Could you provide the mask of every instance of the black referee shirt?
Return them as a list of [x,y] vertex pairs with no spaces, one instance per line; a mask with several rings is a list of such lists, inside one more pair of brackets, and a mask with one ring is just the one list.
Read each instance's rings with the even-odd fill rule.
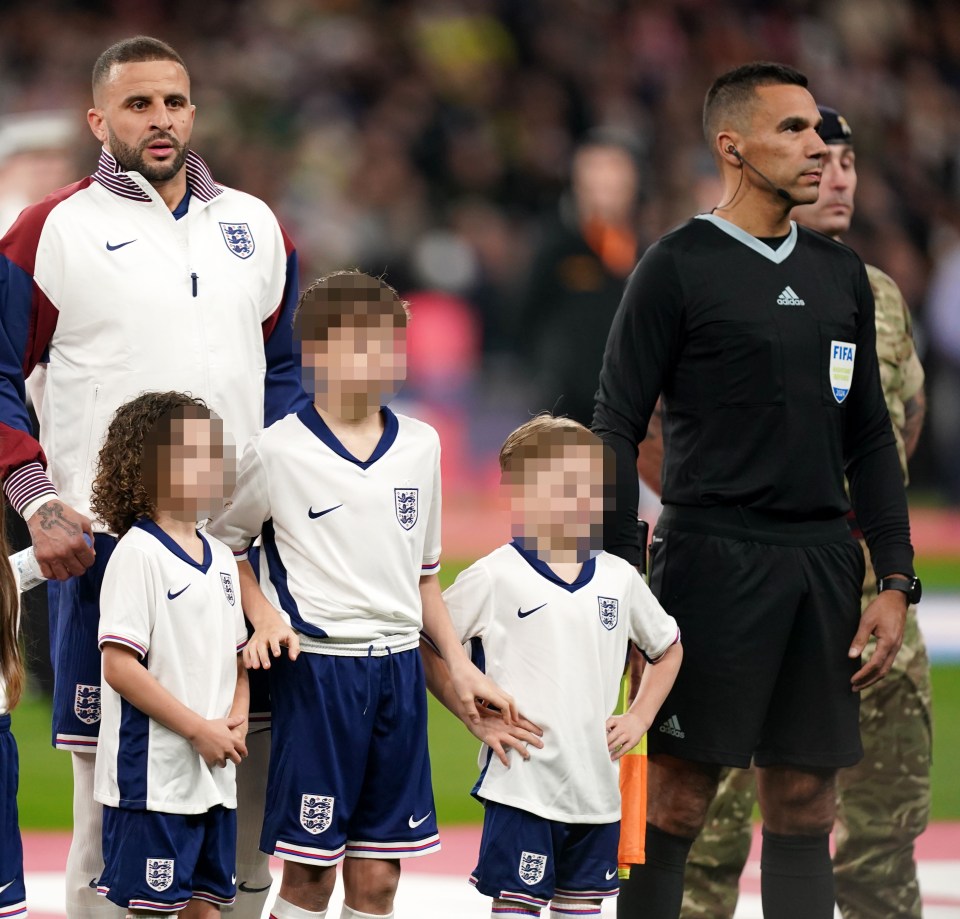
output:
[[880,383],[875,341],[874,302],[863,263],[849,247],[792,223],[790,235],[775,249],[716,216],[695,217],[650,246],[630,278],[607,340],[593,426],[617,456],[616,505],[605,526],[605,548],[638,564],[636,454],[659,394],[664,394],[663,504],[696,507],[747,507],[787,521],[824,520],[843,516],[851,507],[843,487],[846,472],[856,513],[866,537],[878,576],[913,573],[907,508],[895,442]]

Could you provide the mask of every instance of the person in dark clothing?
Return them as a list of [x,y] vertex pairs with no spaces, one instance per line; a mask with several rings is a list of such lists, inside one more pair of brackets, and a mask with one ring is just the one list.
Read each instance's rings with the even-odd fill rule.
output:
[[[833,915],[834,893],[828,838],[835,817],[835,771],[861,759],[857,693],[886,674],[901,643],[908,597],[918,598],[905,496],[895,441],[880,384],[875,342],[874,303],[863,262],[848,247],[790,221],[791,207],[816,201],[826,147],[816,131],[821,118],[803,75],[781,64],[755,63],[732,70],[715,80],[704,105],[704,131],[724,181],[722,204],[664,236],[647,251],[629,281],[605,351],[593,427],[617,455],[616,506],[605,522],[605,548],[638,564],[636,455],[658,396],[663,393],[664,468],[663,509],[651,549],[651,589],[680,624],[687,650],[683,668],[649,735],[649,799],[646,859],[622,889],[618,915],[665,919],[679,914],[685,857],[715,792],[720,766],[756,764],[764,829],[761,890],[765,916],[778,919],[827,919]],[[859,615],[864,558],[847,525],[844,472],[881,587],[879,596]],[[877,637],[876,652],[861,666],[860,656],[870,634]]]
[[637,205],[640,183],[638,159],[626,139],[609,132],[595,132],[576,150],[572,162],[570,195],[562,199],[558,215],[546,224],[525,285],[523,300],[516,324],[516,337],[533,379],[532,411],[550,410],[589,425],[592,417],[595,390],[608,331],[623,292],[624,283],[638,257]]

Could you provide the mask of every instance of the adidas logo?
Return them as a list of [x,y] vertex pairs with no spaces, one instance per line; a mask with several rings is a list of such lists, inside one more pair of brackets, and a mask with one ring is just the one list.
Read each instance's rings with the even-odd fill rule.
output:
[[784,306],[805,306],[805,301],[798,296],[788,284],[781,293],[777,299],[777,304]]
[[659,727],[660,732],[666,733],[679,739],[685,739],[685,733],[681,728],[677,716],[673,715],[662,724]]

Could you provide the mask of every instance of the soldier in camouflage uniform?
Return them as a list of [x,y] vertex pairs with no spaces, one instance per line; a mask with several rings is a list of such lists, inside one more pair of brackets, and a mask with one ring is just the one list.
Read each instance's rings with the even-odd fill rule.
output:
[[[839,770],[835,868],[837,902],[845,919],[892,919],[896,917],[921,917],[921,901],[913,855],[914,841],[927,826],[930,805],[931,701],[929,662],[917,622],[915,606],[909,607],[902,647],[888,676],[861,693],[860,725],[865,756],[857,766]],[[703,830],[688,855],[681,919],[723,919],[734,916],[740,875],[749,853],[756,788],[752,770],[727,769]],[[866,268],[876,302],[877,345],[882,383],[906,480],[908,459],[917,444],[924,413],[923,372],[914,348],[909,311],[895,282],[877,268]],[[849,227],[856,183],[851,131],[845,120],[831,109],[822,108],[821,136],[831,148],[817,204],[793,209],[798,221],[836,238]],[[867,556],[867,574],[863,585],[862,610],[876,595],[875,577]],[[872,641],[864,653],[873,654]]]

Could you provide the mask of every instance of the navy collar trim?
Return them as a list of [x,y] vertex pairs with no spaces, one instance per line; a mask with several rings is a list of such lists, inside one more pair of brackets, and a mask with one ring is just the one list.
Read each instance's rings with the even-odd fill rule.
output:
[[519,541],[514,538],[510,544],[530,566],[542,576],[555,584],[572,593],[585,586],[592,580],[596,567],[596,558],[590,558],[583,562],[580,572],[574,582],[568,583],[558,576],[547,564],[537,557],[535,553],[522,547]]
[[369,458],[365,461],[361,461],[348,451],[321,417],[312,403],[297,412],[297,416],[306,427],[337,455],[363,469],[367,469],[387,452],[397,438],[399,425],[396,415],[386,406],[381,406],[380,410],[384,423],[384,429],[378,444]]
[[[91,177],[110,191],[120,197],[151,204],[153,199],[132,176],[141,174],[123,171],[117,161],[106,149],[102,149],[97,168]],[[203,159],[192,150],[188,150],[185,163],[188,188],[201,201],[208,202],[223,193],[224,188],[215,182],[209,169]]]
[[164,546],[181,560],[192,567],[206,574],[212,563],[212,552],[209,542],[199,530],[195,531],[203,544],[203,561],[199,563],[186,553],[180,545],[176,542],[152,519],[144,517],[137,520],[134,526],[148,532],[160,541]]

